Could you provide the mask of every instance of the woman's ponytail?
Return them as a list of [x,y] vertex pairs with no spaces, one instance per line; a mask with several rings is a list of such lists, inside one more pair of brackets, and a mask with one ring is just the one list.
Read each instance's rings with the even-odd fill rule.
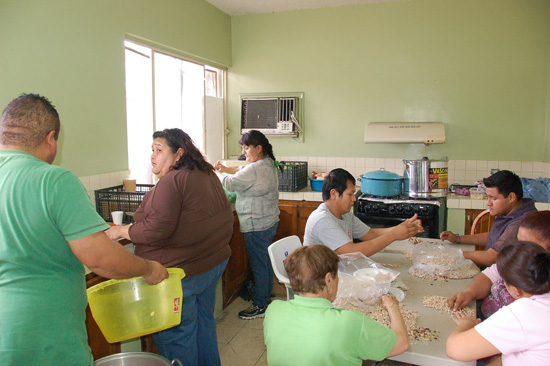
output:
[[546,252],[544,253],[540,253],[535,256],[535,265],[534,269],[535,275],[535,282],[540,283],[542,287],[546,283],[550,290],[550,253]]

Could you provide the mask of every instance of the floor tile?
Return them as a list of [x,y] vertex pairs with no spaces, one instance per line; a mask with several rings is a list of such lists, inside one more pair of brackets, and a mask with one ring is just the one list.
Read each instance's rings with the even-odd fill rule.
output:
[[239,298],[235,299],[223,312],[221,316],[216,319],[217,324],[229,325],[243,327],[245,326],[246,321],[239,318],[238,315],[239,312],[247,308],[251,304]]
[[264,318],[254,318],[256,319],[247,320],[243,320],[244,324],[244,328],[256,329],[264,331],[263,330],[263,324]]
[[217,324],[217,335],[218,343],[225,344],[229,344],[229,343],[233,338],[242,328],[242,327],[230,325],[221,324]]
[[248,328],[241,328],[239,332],[232,338],[229,344],[235,346],[251,348],[261,350],[265,350],[265,345],[264,341],[263,330]]
[[267,351],[264,351],[264,352],[260,358],[255,365],[256,366],[268,366],[267,359]]
[[264,352],[263,350],[242,347],[230,345],[225,345],[220,352],[221,364],[224,366],[255,366],[261,357]]

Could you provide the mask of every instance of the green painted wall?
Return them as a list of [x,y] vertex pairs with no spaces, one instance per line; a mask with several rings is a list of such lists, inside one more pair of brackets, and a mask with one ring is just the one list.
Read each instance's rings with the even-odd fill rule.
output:
[[464,233],[465,223],[465,209],[448,209],[447,226],[446,230],[452,231],[454,233],[458,233],[462,235],[467,233]]
[[[544,162],[550,162],[550,62],[549,60],[548,67],[548,73],[547,78],[548,82],[547,93],[546,119],[546,123],[545,144],[545,157]],[[548,59],[550,60],[550,43],[547,48],[548,50]]]
[[[550,123],[547,110],[550,62],[550,0],[464,0],[460,1],[416,0],[232,17],[233,64],[228,75],[229,154],[238,154],[241,147],[237,144],[240,120],[239,93],[270,92],[305,92],[305,143],[289,139],[271,138],[276,155],[295,156],[343,156],[400,158],[417,156],[426,153],[434,159],[446,154],[450,159],[539,161],[550,161],[548,133]],[[447,130],[447,143],[426,148],[421,144],[365,144],[363,140],[365,124],[370,121],[443,121]]]
[[55,163],[70,169],[79,176],[97,174],[127,169],[124,56],[123,41],[128,34],[154,41],[172,52],[191,55],[219,65],[231,66],[231,18],[203,0],[102,0],[86,1],[64,0],[0,0],[0,109],[22,92],[40,93],[51,99],[60,112],[62,127],[60,151]]

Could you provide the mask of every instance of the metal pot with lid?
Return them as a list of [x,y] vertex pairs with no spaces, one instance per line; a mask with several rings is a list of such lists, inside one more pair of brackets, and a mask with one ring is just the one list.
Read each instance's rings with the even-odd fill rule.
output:
[[447,157],[443,157],[439,160],[430,160],[427,156],[419,160],[413,160],[403,159],[405,166],[404,177],[405,191],[410,197],[417,198],[428,198],[445,197],[448,193],[448,161]]

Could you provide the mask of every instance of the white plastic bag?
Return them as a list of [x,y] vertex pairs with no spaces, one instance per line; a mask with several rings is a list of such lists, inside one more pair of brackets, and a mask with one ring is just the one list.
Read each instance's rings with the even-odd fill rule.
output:
[[415,276],[427,278],[431,277],[440,276],[457,279],[474,277],[480,271],[473,262],[464,258],[462,250],[451,246],[442,244],[436,245],[429,243],[422,243],[414,247],[412,253],[412,258],[413,266],[409,269],[409,273]]
[[381,296],[387,294],[390,288],[391,282],[397,278],[400,273],[387,268],[370,259],[359,252],[340,255],[339,272],[339,282],[338,297],[356,299],[365,302],[376,300]]

